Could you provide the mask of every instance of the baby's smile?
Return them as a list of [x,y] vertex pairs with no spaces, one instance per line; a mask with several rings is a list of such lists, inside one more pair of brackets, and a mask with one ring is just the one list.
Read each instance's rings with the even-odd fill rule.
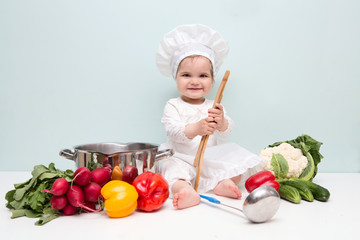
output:
[[197,88],[191,87],[193,88],[188,88],[188,90],[192,91],[196,91],[203,90],[203,88]]

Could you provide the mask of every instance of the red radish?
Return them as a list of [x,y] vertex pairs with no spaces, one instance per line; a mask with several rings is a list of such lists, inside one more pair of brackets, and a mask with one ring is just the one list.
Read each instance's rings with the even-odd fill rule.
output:
[[109,164],[104,164],[103,167],[108,169],[108,170],[112,171],[112,166]]
[[84,187],[85,200],[89,202],[94,202],[98,201],[101,194],[101,187],[98,183],[94,182],[91,182]]
[[80,167],[75,171],[73,177],[74,175],[73,181],[76,185],[80,186],[84,186],[88,184],[90,181],[91,180],[90,171],[88,168],[84,167]]
[[103,161],[103,165],[109,164],[109,160],[107,155]]
[[68,203],[67,199],[65,195],[59,196],[54,196],[56,195],[52,196],[51,201],[50,199],[51,206],[52,208],[60,210],[64,208]]
[[102,186],[106,183],[111,179],[111,171],[110,171],[106,168],[98,168],[91,171],[91,181],[94,182],[98,183],[101,187]]
[[79,207],[91,212],[95,211],[94,210],[89,208],[88,207],[84,205],[84,193],[82,189],[78,186],[76,185],[72,185],[68,191],[67,190],[66,196],[68,200],[69,204],[75,207]]
[[80,187],[76,185],[72,185],[68,191],[67,190],[66,196],[70,204],[75,207],[80,207],[80,206],[84,201],[84,195],[83,191]]
[[70,204],[69,204],[63,208],[62,211],[64,214],[65,215],[72,215],[76,212],[78,208],[73,206]]
[[132,184],[132,183],[134,180],[138,175],[138,170],[135,166],[127,165],[124,169],[122,173],[123,173],[122,180],[123,181],[128,182],[126,183]]
[[59,178],[55,180],[50,191],[46,189],[41,192],[47,192],[52,194],[56,196],[60,196],[65,194],[69,188],[69,184],[65,178]]
[[[93,210],[96,211],[96,204],[94,202],[90,202],[86,201],[85,200],[84,205]],[[84,210],[87,212],[90,212],[86,210]]]

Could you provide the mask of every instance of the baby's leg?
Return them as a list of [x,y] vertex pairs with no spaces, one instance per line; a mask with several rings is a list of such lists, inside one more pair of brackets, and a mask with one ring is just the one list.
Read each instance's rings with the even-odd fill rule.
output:
[[241,193],[237,185],[238,184],[239,184],[241,176],[238,176],[231,179],[227,179],[220,181],[214,189],[214,193],[221,196],[229,197],[237,199],[240,199],[242,194]]
[[173,206],[178,209],[182,209],[194,206],[199,204],[200,202],[200,197],[198,193],[194,190],[190,184],[183,180],[179,180],[173,184],[172,189],[173,194],[174,192],[173,202]]

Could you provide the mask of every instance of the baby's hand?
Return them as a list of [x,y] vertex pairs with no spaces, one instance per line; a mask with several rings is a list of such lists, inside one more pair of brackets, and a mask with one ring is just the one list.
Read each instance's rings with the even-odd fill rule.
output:
[[185,130],[185,135],[189,138],[191,139],[198,135],[200,136],[211,135],[215,132],[216,128],[216,124],[211,117],[207,117],[195,123],[190,124],[186,125]]
[[210,118],[216,123],[216,129],[220,131],[224,131],[227,129],[228,125],[228,123],[224,116],[223,106],[221,104],[217,103],[215,104],[216,108],[212,108],[208,110],[209,115],[207,116]]
[[198,135],[202,136],[207,135],[211,135],[215,132],[216,128],[216,124],[211,117],[206,117],[208,118],[203,119],[198,122]]

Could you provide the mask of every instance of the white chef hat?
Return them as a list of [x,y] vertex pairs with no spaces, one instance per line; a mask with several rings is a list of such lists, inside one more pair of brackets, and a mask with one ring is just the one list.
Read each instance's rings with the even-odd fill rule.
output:
[[192,24],[190,25],[182,25],[177,27],[165,35],[163,39],[160,42],[156,56],[156,62],[159,69],[162,74],[169,77],[173,77],[175,79],[178,67],[181,61],[185,58],[192,55],[198,55],[206,57],[210,60],[213,66],[214,74],[215,76],[227,55],[229,48],[227,43],[218,32],[204,25],[198,24]]

